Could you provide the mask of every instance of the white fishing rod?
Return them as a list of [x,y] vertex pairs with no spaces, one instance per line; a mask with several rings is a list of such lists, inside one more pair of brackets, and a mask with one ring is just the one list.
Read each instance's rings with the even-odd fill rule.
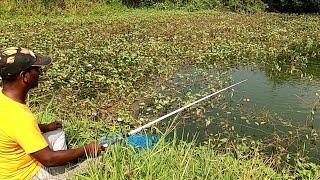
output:
[[247,79],[245,80],[244,80],[229,86],[218,91],[207,96],[197,100],[191,103],[176,110],[161,117],[142,126],[130,131],[129,133],[117,135],[115,138],[101,144],[105,147],[127,137],[137,133],[143,130],[144,129],[148,128],[164,119],[173,115],[184,110],[189,107],[207,99],[218,94],[227,90],[244,82],[248,80]]

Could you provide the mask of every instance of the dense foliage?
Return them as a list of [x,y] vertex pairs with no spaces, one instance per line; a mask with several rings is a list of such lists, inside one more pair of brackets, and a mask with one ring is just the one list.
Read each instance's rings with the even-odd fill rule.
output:
[[67,10],[68,11],[74,13],[78,11],[87,11],[88,7],[97,6],[104,4],[122,4],[128,7],[152,7],[160,9],[186,9],[190,11],[211,9],[222,10],[227,10],[237,12],[259,12],[267,10],[269,11],[284,12],[309,13],[320,13],[320,0],[280,0],[282,1],[274,0],[120,0],[90,0],[92,1],[80,0],[76,1],[72,0],[36,0],[32,1],[20,0],[6,0],[1,2],[0,7],[0,13],[4,14],[21,13],[25,11],[35,11],[44,13],[59,12]]

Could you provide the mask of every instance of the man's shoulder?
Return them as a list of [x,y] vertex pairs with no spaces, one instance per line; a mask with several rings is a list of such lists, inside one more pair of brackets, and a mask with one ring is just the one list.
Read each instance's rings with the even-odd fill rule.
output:
[[2,112],[11,111],[9,110],[14,110],[18,111],[22,106],[17,102],[16,102],[5,95],[0,91],[0,107]]
[[0,101],[0,112],[8,112],[10,113],[15,112],[11,115],[16,115],[21,113],[24,114],[28,114],[32,113],[28,107],[18,103],[14,103],[10,102]]
[[35,120],[35,118],[31,111],[28,109],[21,106],[15,106],[3,107],[1,104],[0,107],[0,118],[1,124],[6,123],[15,123],[13,124],[19,123],[24,124],[22,123],[27,123],[31,121]]

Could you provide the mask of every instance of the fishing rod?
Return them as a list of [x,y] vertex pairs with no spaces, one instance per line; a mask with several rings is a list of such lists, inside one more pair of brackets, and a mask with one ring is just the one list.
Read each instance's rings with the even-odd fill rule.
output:
[[137,133],[143,130],[144,129],[148,128],[164,119],[173,115],[184,110],[185,109],[191,106],[207,99],[220,93],[225,91],[229,89],[246,81],[248,79],[244,80],[229,86],[218,91],[207,96],[197,100],[189,104],[178,109],[163,116],[142,126],[130,131],[130,132],[117,135],[112,139],[101,143],[104,147],[108,147],[107,146],[125,138]]

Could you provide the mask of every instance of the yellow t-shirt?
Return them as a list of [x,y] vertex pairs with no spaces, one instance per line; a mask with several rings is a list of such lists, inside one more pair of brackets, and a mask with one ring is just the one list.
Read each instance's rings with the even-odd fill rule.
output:
[[38,151],[48,146],[48,145],[41,132],[38,126],[36,119],[31,112],[29,108],[25,105],[17,102],[9,98],[3,94],[0,89],[0,179],[29,179],[33,177],[39,170],[41,166],[40,162],[39,162],[29,154]]

